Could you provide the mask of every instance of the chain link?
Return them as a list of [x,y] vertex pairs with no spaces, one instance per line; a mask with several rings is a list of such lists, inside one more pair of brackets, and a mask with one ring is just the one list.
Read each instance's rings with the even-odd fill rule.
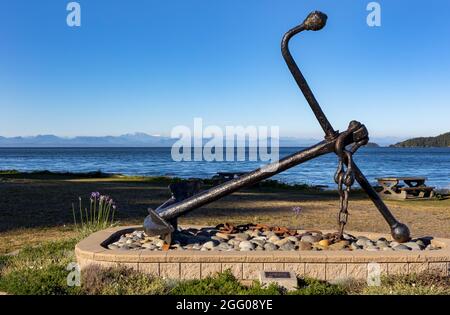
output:
[[[354,176],[352,166],[352,153],[346,150],[342,150],[342,153],[339,157],[339,162],[337,170],[335,176],[335,181],[338,186],[338,191],[340,198],[340,210],[338,214],[338,221],[339,227],[338,238],[341,239],[344,231],[345,226],[347,223],[349,214],[348,211],[348,204],[350,191],[352,186],[354,182]],[[345,159],[347,159],[347,166],[345,166]]]

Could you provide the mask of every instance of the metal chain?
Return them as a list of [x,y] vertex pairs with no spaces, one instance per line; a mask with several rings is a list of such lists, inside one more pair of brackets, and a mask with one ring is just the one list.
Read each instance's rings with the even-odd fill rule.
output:
[[[342,238],[345,226],[348,220],[348,208],[349,194],[352,186],[354,182],[354,176],[352,166],[352,152],[346,150],[342,150],[342,155],[339,156],[339,161],[337,170],[335,176],[335,181],[338,186],[338,191],[340,198],[340,210],[338,214],[338,221],[339,227],[338,238],[341,239]],[[344,161],[345,157],[348,161],[348,165],[346,168]]]

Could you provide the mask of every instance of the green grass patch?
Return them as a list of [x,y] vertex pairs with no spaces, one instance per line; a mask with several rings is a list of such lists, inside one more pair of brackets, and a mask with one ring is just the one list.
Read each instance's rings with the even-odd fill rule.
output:
[[74,252],[74,247],[78,239],[46,243],[40,246],[34,247],[26,247],[15,256],[0,256],[0,291],[4,291],[11,294],[54,295],[79,294],[79,287],[71,287],[67,285],[67,277],[69,273],[66,269],[69,263],[75,261]]
[[347,293],[342,287],[317,280],[311,279],[299,279],[298,284],[298,289],[289,292],[273,283],[263,287],[259,282],[255,281],[249,286],[246,286],[241,283],[232,275],[230,271],[226,271],[200,280],[193,280],[183,281],[176,285],[170,293],[176,295],[284,295],[288,294],[293,295],[342,295]]
[[281,294],[283,290],[275,285],[271,285],[263,289],[259,283],[255,282],[249,287],[243,285],[228,271],[211,276],[201,280],[193,280],[181,281],[174,287],[170,293],[174,295],[277,295]]
[[438,275],[433,273],[425,272],[425,273],[406,275],[391,276],[387,277],[387,276],[382,277],[382,281],[381,286],[377,287],[376,286],[370,287],[363,287],[359,294],[372,295],[450,295],[450,278]]
[[121,267],[102,268],[94,265],[85,269],[82,274],[82,282],[81,291],[83,294],[96,295],[157,295],[168,294],[170,287],[166,282],[160,278],[153,277],[149,275],[137,272],[129,268]]

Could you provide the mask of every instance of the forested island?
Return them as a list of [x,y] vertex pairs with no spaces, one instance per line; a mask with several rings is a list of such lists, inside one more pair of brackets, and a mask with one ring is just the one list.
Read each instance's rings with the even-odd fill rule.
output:
[[448,132],[435,137],[422,137],[414,138],[391,145],[389,146],[392,147],[404,147],[402,148],[411,147],[450,147],[450,132]]

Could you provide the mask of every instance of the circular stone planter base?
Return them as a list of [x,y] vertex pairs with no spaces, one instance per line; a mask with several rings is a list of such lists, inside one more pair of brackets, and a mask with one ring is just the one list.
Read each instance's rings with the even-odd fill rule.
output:
[[[449,276],[450,260],[450,239],[432,239],[431,243],[433,247],[441,249],[431,250],[404,251],[326,250],[314,251],[310,250],[270,251],[222,251],[178,250],[161,251],[155,250],[138,250],[108,249],[108,245],[117,241],[121,236],[142,229],[142,225],[130,227],[116,227],[94,233],[77,244],[75,250],[77,260],[82,270],[88,266],[94,264],[106,267],[122,265],[143,272],[164,278],[181,279],[197,279],[204,278],[218,272],[229,270],[240,280],[258,280],[261,271],[291,271],[301,277],[310,277],[330,281],[336,281],[346,279],[358,279],[365,280],[373,270],[378,270],[381,275],[393,275],[417,273],[429,271],[445,276]],[[383,237],[390,241],[390,236],[374,233],[349,232],[348,234],[362,236],[375,240]]]

